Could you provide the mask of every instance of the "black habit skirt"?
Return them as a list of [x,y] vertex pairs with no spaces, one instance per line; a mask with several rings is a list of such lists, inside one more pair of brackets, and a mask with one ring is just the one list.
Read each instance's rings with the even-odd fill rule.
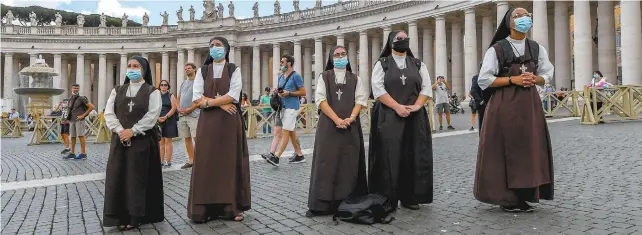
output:
[[425,204],[433,202],[433,172],[432,139],[426,109],[422,107],[419,111],[412,113],[406,118],[401,117],[392,109],[377,101],[374,106],[371,113],[371,129],[368,162],[368,181],[370,193],[378,193],[388,197],[395,208],[399,199],[404,205]]
[[163,184],[162,173],[160,163],[159,140],[154,134],[133,137],[131,141],[131,147],[126,147],[121,143],[118,135],[114,133],[111,138],[110,152],[106,172],[104,204],[103,226],[108,227],[124,225],[130,225],[160,222],[164,220]]

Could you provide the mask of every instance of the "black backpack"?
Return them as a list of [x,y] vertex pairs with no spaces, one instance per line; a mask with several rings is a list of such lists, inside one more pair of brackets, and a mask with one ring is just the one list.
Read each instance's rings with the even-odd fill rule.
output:
[[272,109],[276,112],[282,111],[281,110],[283,105],[281,102],[281,98],[279,95],[280,92],[284,89],[288,82],[295,72],[296,71],[292,71],[285,80],[283,87],[278,87],[277,91],[273,93],[270,99],[270,105]]
[[363,196],[349,197],[341,203],[333,217],[333,221],[337,221],[337,218],[343,221],[358,224],[372,225],[377,223],[388,224],[396,218],[392,217],[386,220],[386,218],[394,209],[387,197],[377,194],[369,194]]

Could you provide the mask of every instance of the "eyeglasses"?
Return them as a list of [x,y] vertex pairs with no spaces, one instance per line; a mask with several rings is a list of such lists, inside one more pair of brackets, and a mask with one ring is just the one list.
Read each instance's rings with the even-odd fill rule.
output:
[[334,57],[337,58],[342,58],[347,56],[347,53],[345,52],[341,52],[343,53],[336,53],[332,56]]
[[400,37],[396,37],[395,40],[398,41],[404,40],[408,38],[407,37],[399,36]]
[[520,13],[516,14],[513,16],[512,17],[513,19],[520,18],[525,16],[528,17],[533,18],[533,17],[532,13],[530,13],[518,14]]
[[160,86],[170,86],[167,84],[160,84]]

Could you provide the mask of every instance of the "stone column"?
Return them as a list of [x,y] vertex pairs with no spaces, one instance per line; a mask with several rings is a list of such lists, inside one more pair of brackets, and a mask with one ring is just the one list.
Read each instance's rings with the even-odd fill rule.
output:
[[[176,85],[177,94],[177,96],[180,91],[180,87],[185,79],[186,75],[185,74],[185,63],[186,65],[185,58],[185,54],[184,49],[178,49],[177,56],[178,63],[177,64],[177,77],[176,81],[177,87]],[[230,71],[231,74],[234,71]]]
[[571,59],[570,34],[569,30],[570,26],[570,22],[568,10],[569,7],[568,2],[561,1],[557,1],[554,3],[555,39],[555,46],[556,50],[553,52],[549,52],[549,58],[552,54],[555,58],[555,88],[559,89],[563,87],[572,89],[571,84],[571,79],[572,75],[571,71],[572,65]]
[[145,53],[141,53],[141,57],[145,58],[145,59],[149,60],[149,58],[148,53],[144,52]]
[[272,56],[273,60],[272,67],[272,79],[273,77],[272,83],[272,87],[275,88],[278,86],[278,74],[280,66],[280,43],[274,43],[273,46]]
[[236,60],[235,55],[236,57],[235,48],[234,46],[230,46],[229,53],[229,61],[227,62],[231,63],[235,63]]
[[102,53],[103,54],[99,54],[98,71],[98,100],[97,104],[99,112],[103,111],[106,105],[107,100],[111,91],[111,87],[108,82],[108,80],[106,76],[107,68],[106,54]]
[[[107,56],[106,63],[106,70],[105,74],[106,78],[106,87],[110,88],[107,91],[107,99],[111,91],[114,86],[114,64],[115,64],[113,60],[110,60]],[[104,89],[100,87],[99,85],[99,89]],[[150,65],[151,67],[151,62]]]
[[435,65],[434,58],[434,43],[433,45],[434,37],[434,32],[427,28],[423,29],[423,48],[422,59],[427,68],[432,80],[435,80],[435,73],[434,69]]
[[64,93],[60,95],[63,99],[69,97],[69,75],[68,68],[69,64],[68,60],[62,59],[61,61],[62,67],[61,65],[60,76],[60,87],[58,88],[65,89]]
[[7,52],[9,53],[4,53],[4,77],[3,75],[4,83],[4,97],[2,98],[9,99],[13,99],[14,95],[13,88],[18,87],[13,82],[13,76],[14,78],[13,69],[13,53],[11,52]]
[[373,37],[371,40],[371,59],[370,66],[372,66],[377,62],[379,57],[381,53],[381,37],[377,36],[373,36]]
[[[29,53],[30,58],[29,62],[29,66],[35,64],[39,54],[37,53]],[[30,87],[33,81],[33,78],[31,77],[29,77],[29,83],[27,87]]]
[[599,21],[598,22],[598,53],[597,58],[598,56],[599,69],[611,84],[617,84],[617,71],[616,48],[616,34],[614,12],[614,6],[612,1],[598,1],[598,9],[597,7]]
[[546,49],[549,52],[548,39],[548,20],[547,5],[547,1],[533,1],[533,22],[532,31],[533,39]]
[[343,34],[338,34],[337,36],[336,34],[337,42],[337,46],[345,46],[345,39]]
[[448,71],[448,62],[447,47],[446,24],[444,15],[440,15],[436,17],[436,28],[435,47],[436,51],[435,60],[435,72],[434,77],[441,76],[447,77]]
[[169,56],[168,52],[164,51],[166,52],[162,52],[161,72],[161,80],[164,80],[169,81]]
[[302,57],[301,53],[302,53],[301,45],[301,41],[299,40],[294,42],[294,54],[293,56],[295,60],[293,67],[293,69],[299,73],[303,72],[302,71]]
[[474,9],[466,9],[465,12],[465,65],[464,86],[463,93],[459,93],[460,97],[467,97],[467,95],[472,83],[472,77],[478,74],[479,70],[478,60],[477,33],[476,14]]
[[269,53],[265,51],[261,53],[261,82],[259,94],[263,94],[263,89],[268,86],[269,86]]
[[410,50],[414,53],[418,53],[417,56],[419,56],[419,36],[417,26],[417,21],[412,21],[408,22],[408,28],[409,30],[408,35],[410,40],[409,45],[410,43]]
[[[357,42],[353,41],[349,41],[348,44],[348,59],[352,65],[352,64],[356,66],[353,66],[351,66],[353,71],[353,73],[358,74],[358,72],[360,68],[360,66],[357,66],[357,53],[358,55],[357,48]],[[321,64],[324,66],[322,62]],[[323,57],[326,58],[328,57]],[[325,60],[320,60],[323,61]]]
[[382,48],[386,46],[389,35],[391,31],[392,31],[391,26],[386,26],[382,27],[383,31],[382,40]]
[[235,47],[234,54],[234,63],[238,66],[240,67],[242,63],[241,47]]
[[621,11],[621,46],[622,76],[622,84],[625,85],[642,84],[642,56],[642,47],[640,43],[642,40],[642,32],[640,2],[638,1],[621,1],[620,5]]
[[510,7],[507,1],[498,1],[497,3],[496,1],[497,11],[497,21],[496,25],[500,25],[506,13],[510,8]]
[[[594,4],[590,6],[590,15],[591,21],[590,19],[591,25],[590,24],[591,32],[591,39],[597,37],[597,33],[596,29],[597,25],[598,18],[597,20],[598,15],[597,10],[597,6]],[[598,70],[599,68],[598,55],[598,51],[597,44],[593,40],[592,47],[592,66],[593,70]]]
[[446,78],[451,82],[452,88],[452,93],[457,93],[461,98],[464,90],[464,74],[462,66],[463,64],[462,36],[461,27],[461,23],[457,22],[458,23],[452,23],[451,28],[451,40],[452,44],[451,49],[451,69],[452,71],[451,78]]
[[484,16],[482,19],[482,29],[481,33],[482,37],[481,42],[481,48],[482,58],[488,48],[489,48],[491,40],[492,40],[494,32],[495,32],[496,28],[493,27],[492,18],[491,16]]
[[84,62],[85,64],[84,54],[80,53],[78,55],[77,53],[76,64],[76,81],[75,83],[79,85],[80,89],[80,94],[83,95],[88,94],[81,88],[83,88],[83,84],[85,81],[85,67]]
[[195,63],[195,59],[194,50],[193,48],[188,48],[187,51],[187,62],[194,63]]
[[170,56],[169,73],[169,82],[171,87],[170,90],[173,94],[176,94],[177,92],[177,87],[181,84],[177,84],[177,67],[178,61],[177,63],[177,58],[172,56],[171,58]]
[[[120,56],[120,64],[119,68],[120,78],[120,82],[119,84],[123,85],[126,78],[127,60],[127,54],[125,53],[121,53]],[[156,69],[152,68],[153,72],[156,71],[154,70]]]
[[80,87],[81,92],[80,93],[88,97],[89,101],[95,104],[96,100],[94,100],[92,95],[93,93],[91,89],[92,82],[91,77],[92,77],[91,70],[92,65],[93,61],[89,59],[86,58],[84,64],[85,65],[84,72],[84,76],[81,77],[83,81]]
[[[370,66],[368,62],[368,58],[369,58],[368,54],[369,50],[368,43],[368,34],[367,30],[364,30],[359,32],[360,39],[359,46],[359,54],[361,59],[363,60],[359,62],[359,70],[358,74],[361,80],[365,85],[370,86],[369,77],[368,71]],[[357,53],[352,53],[355,54]]]
[[[315,60],[314,67],[314,75],[313,75],[315,78],[319,76],[324,70],[324,66],[322,61],[324,61],[323,50],[322,38],[320,37],[319,37],[314,39],[314,48],[315,46],[314,53],[314,62]],[[349,51],[348,53],[355,53],[350,51]]]
[[252,56],[253,54],[252,73],[252,79],[251,84],[252,88],[251,91],[250,100],[258,99],[259,98],[261,94],[260,89],[261,84],[260,69],[261,64],[260,57],[260,49],[259,45],[254,45],[253,47],[253,51]]
[[304,74],[303,73],[304,79],[304,85],[306,89],[306,100],[311,101],[312,101],[313,96],[312,85],[313,81],[312,64],[312,48],[310,47],[305,47],[304,50],[303,60]]
[[574,48],[573,50],[575,54],[574,68],[575,74],[575,89],[579,91],[583,90],[583,87],[591,81],[592,77],[593,66],[592,51],[593,47],[590,10],[590,2],[581,0],[576,0],[574,3]]
[[[61,73],[62,67],[62,58],[60,53],[54,53],[54,62],[53,67],[56,72]],[[57,75],[59,76],[54,76],[53,79],[53,88],[63,88],[61,85],[61,74]],[[52,104],[57,105],[60,100],[60,96],[53,96],[52,99]],[[7,82],[7,80],[4,81]]]

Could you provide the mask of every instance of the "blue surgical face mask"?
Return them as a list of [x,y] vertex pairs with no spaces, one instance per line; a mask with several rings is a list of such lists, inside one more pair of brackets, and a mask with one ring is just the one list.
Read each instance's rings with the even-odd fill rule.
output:
[[515,30],[522,33],[527,33],[530,29],[532,25],[532,21],[531,17],[525,16],[521,16],[523,17],[517,18],[514,20],[515,24]]
[[141,72],[140,70],[136,70],[128,69],[126,75],[131,81],[137,81],[142,77]]
[[596,79],[598,78],[598,74],[593,74],[593,78]]
[[335,68],[341,69],[345,69],[348,63],[348,59],[346,58],[335,58],[334,60],[334,64]]
[[223,47],[211,47],[210,50],[210,56],[216,61],[218,61],[224,58],[225,54],[225,48]]

